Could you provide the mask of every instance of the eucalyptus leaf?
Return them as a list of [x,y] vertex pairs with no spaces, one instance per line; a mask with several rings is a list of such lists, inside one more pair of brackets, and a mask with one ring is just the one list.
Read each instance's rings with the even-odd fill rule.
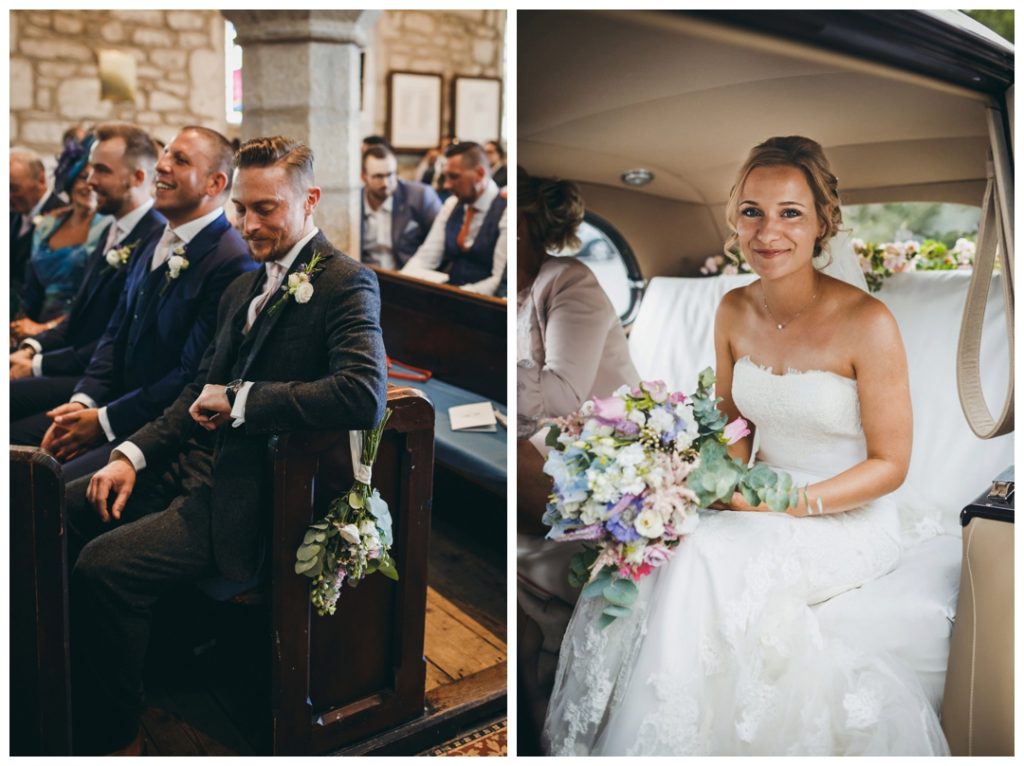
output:
[[594,579],[584,587],[581,593],[581,598],[591,598],[601,595],[605,588],[610,583],[611,577],[610,573],[606,570],[602,570]]
[[745,484],[739,487],[740,490],[746,502],[752,506],[757,506],[760,502],[760,498],[757,492]]
[[321,552],[322,548],[319,544],[314,543],[306,545],[303,545],[298,548],[296,555],[297,560],[306,561],[316,557]]
[[603,630],[613,623],[617,617],[610,615],[606,614],[602,614],[598,619],[598,629]]
[[351,490],[348,496],[348,505],[354,509],[359,509],[363,508],[363,502],[362,498],[358,492],[354,490]]
[[617,606],[626,607],[631,605],[635,602],[638,595],[638,589],[636,585],[632,580],[624,579],[615,579],[602,590],[602,595],[612,604]]
[[[296,574],[308,574],[316,566],[317,560],[315,559],[297,561],[295,565],[295,570]],[[317,575],[310,574],[308,576],[314,577]]]
[[615,618],[629,616],[631,611],[629,607],[621,606],[612,604],[608,606],[603,610],[602,614],[611,616]]
[[716,377],[713,368],[707,367],[699,373],[698,379],[698,383],[701,388],[710,390],[714,385],[716,381]]

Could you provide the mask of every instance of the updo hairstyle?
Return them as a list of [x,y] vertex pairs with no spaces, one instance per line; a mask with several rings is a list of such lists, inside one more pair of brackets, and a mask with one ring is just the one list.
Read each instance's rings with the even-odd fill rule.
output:
[[827,244],[839,230],[842,224],[841,204],[837,188],[838,180],[831,171],[828,161],[820,144],[808,138],[800,136],[772,137],[752,149],[731,190],[727,204],[727,221],[730,232],[723,249],[728,257],[735,259],[740,250],[736,225],[739,213],[738,204],[742,187],[752,170],[759,167],[789,166],[799,168],[803,173],[815,200],[815,210],[818,220],[824,224],[824,231],[815,241],[814,258],[828,254]]
[[569,248],[578,248],[581,243],[577,233],[583,220],[585,209],[583,200],[577,185],[571,182],[554,178],[529,176],[523,169],[518,168],[518,209],[525,217],[529,241],[540,246],[546,252],[554,252]]

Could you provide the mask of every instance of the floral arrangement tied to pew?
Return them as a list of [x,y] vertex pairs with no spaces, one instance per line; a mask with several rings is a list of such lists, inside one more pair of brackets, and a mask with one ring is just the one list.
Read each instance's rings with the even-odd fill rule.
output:
[[387,408],[381,420],[374,429],[350,432],[354,482],[351,490],[331,501],[327,514],[320,520],[310,525],[296,554],[295,572],[312,578],[311,602],[320,616],[333,615],[343,584],[355,587],[367,575],[378,572],[393,580],[398,580],[398,572],[390,551],[393,541],[392,520],[387,503],[371,485],[371,469],[376,459],[383,431],[392,411]]

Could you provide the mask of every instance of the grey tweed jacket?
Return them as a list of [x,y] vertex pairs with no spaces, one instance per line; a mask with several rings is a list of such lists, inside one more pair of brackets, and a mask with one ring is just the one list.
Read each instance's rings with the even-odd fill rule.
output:
[[[264,466],[268,436],[296,430],[358,430],[373,427],[382,415],[386,400],[386,360],[379,321],[380,301],[376,274],[336,249],[320,232],[303,249],[290,271],[298,271],[318,252],[322,268],[310,278],[315,291],[308,303],[299,304],[291,296],[277,311],[263,310],[249,333],[242,335],[249,303],[264,288],[265,268],[244,274],[228,286],[220,301],[215,336],[205,355],[196,379],[161,416],[129,437],[142,450],[148,465],[179,460],[184,473],[210,487],[214,559],[221,574],[232,580],[245,580],[256,574],[262,555],[261,541],[269,522],[270,479]],[[224,384],[238,378],[254,382],[245,405],[244,424],[237,428],[228,424],[210,433],[198,427],[187,412],[205,383]]]

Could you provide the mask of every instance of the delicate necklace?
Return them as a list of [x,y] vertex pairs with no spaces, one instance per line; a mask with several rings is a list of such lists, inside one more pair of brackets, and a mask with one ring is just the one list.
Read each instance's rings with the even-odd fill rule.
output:
[[798,312],[785,322],[781,322],[775,317],[768,304],[766,294],[763,285],[763,281],[761,281],[762,288],[763,304],[766,311],[769,315],[779,331],[783,330],[789,324],[801,316],[813,303],[817,296],[819,283],[816,278],[815,290],[810,299]]

